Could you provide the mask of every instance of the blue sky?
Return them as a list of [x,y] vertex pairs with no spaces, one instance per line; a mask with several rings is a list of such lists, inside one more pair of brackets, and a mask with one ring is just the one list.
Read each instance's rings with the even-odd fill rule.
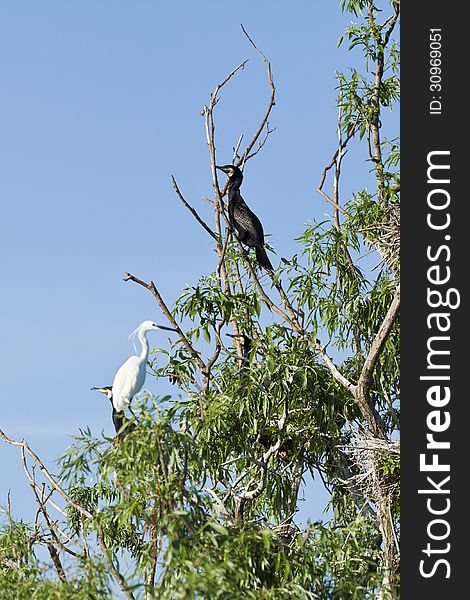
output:
[[[184,288],[215,267],[209,239],[175,197],[169,176],[174,175],[185,197],[207,218],[211,209],[201,198],[211,195],[211,181],[201,110],[214,86],[247,57],[250,61],[223,94],[216,113],[218,162],[228,163],[240,133],[250,139],[264,111],[269,92],[264,65],[241,31],[241,23],[270,60],[278,96],[269,125],[276,128],[262,152],[245,167],[244,198],[260,217],[279,256],[289,256],[297,248],[293,240],[312,218],[323,219],[330,209],[315,191],[323,167],[329,162],[336,146],[335,70],[345,71],[361,57],[336,44],[349,20],[335,1],[260,2],[161,2],[154,0],[82,0],[75,2],[23,0],[0,4],[0,43],[2,91],[0,98],[0,164],[2,287],[0,299],[2,385],[0,426],[10,437],[25,437],[50,467],[81,426],[112,434],[109,404],[90,390],[90,386],[110,384],[117,368],[133,350],[127,335],[145,318],[165,322],[152,297],[137,285],[123,281],[124,271],[155,282],[170,306]],[[18,451],[1,444],[0,504],[5,505],[7,490],[11,489],[14,515],[34,518],[31,493],[25,484]],[[364,148],[350,152],[343,168],[343,193],[364,187]],[[326,496],[311,488],[306,513],[319,519]],[[169,391],[149,378],[146,387],[156,393]],[[158,346],[166,339],[155,333],[151,339]]]

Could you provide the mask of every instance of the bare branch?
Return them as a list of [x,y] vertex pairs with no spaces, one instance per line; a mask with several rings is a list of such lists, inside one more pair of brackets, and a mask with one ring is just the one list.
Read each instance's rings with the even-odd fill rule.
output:
[[230,72],[221,83],[217,85],[213,94],[213,98],[215,103],[217,101],[216,99],[221,88],[225,86],[229,81],[239,70],[243,70],[246,64],[249,60],[250,59],[247,59],[244,61]]
[[265,135],[263,139],[257,141],[257,149],[252,152],[248,154],[244,153],[242,159],[243,157],[244,162],[252,158],[258,154],[264,146],[268,140],[270,134],[274,132],[276,129],[275,127],[271,129],[269,127],[269,123],[267,120],[265,128]]
[[236,163],[235,162],[239,157],[238,151],[240,147],[243,138],[243,134],[241,134],[236,145],[233,150],[232,160],[232,164]]
[[[275,104],[275,94],[276,90],[272,76],[271,65],[269,61],[266,57],[256,45],[243,26],[241,25],[242,30],[245,35],[253,47],[259,54],[265,63],[267,68],[268,81],[271,89],[271,93],[265,113],[256,132],[244,151],[244,155],[247,159],[252,149],[258,140],[264,128],[268,122],[271,111]],[[246,160],[242,157],[237,164],[238,166]]]
[[61,562],[57,551],[53,543],[49,541],[46,544],[53,563],[58,575],[60,580],[65,583],[67,582],[67,578]]
[[198,214],[196,210],[187,202],[180,191],[175,179],[173,175],[171,177],[172,183],[176,193],[183,204],[193,215],[198,222],[216,242],[218,240],[217,236],[212,230]]

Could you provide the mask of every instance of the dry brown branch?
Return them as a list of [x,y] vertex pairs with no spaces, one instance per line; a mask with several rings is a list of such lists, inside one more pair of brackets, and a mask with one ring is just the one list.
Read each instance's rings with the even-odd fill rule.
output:
[[232,160],[232,164],[234,164],[236,160],[240,158],[238,151],[240,147],[241,143],[243,139],[243,134],[241,134],[236,145],[233,149]]
[[241,24],[242,31],[253,47],[259,54],[265,63],[267,68],[267,74],[271,92],[267,107],[264,115],[261,120],[260,124],[252,139],[248,144],[237,166],[240,166],[240,164],[246,162],[252,149],[258,140],[268,122],[271,111],[275,104],[275,96],[276,90],[272,76],[271,65],[269,61],[260,49],[256,45],[243,26]]
[[230,232],[227,228],[224,242],[221,253],[219,257],[219,261],[216,270],[220,279],[220,274],[222,273],[224,266],[226,270],[225,260],[225,256],[228,244],[229,244],[231,237]]
[[25,449],[22,445],[21,450],[21,456],[23,468],[38,503],[39,507],[39,512],[42,512],[45,518],[47,523],[53,525],[54,529],[61,535],[65,542],[57,539],[57,543],[61,545],[62,549],[75,557],[84,556],[84,554],[79,554],[70,549],[65,543],[69,543],[76,546],[82,550],[85,550],[85,546],[80,544],[69,536],[58,526],[57,521],[53,521],[47,512],[46,507],[49,504],[61,513],[65,517],[67,516],[65,511],[56,503],[52,499],[52,494],[56,491],[53,487],[45,497],[44,483],[41,490],[35,479],[34,466],[31,474],[27,464]]
[[[229,74],[222,83],[218,85],[211,96],[209,105],[204,107],[203,113],[205,117],[206,140],[208,145],[215,197],[214,206],[217,236],[221,236],[221,229],[220,218],[222,215],[229,229],[228,219],[225,213],[222,199],[226,192],[227,181],[221,191],[218,181],[216,167],[215,127],[213,112],[218,99],[218,95],[221,89],[245,62]],[[251,277],[257,289],[268,308],[278,314],[298,331],[297,315],[290,303],[279,281],[270,273],[274,286],[280,295],[287,312],[285,312],[274,303],[264,290],[255,270],[248,259],[247,254],[235,234],[236,239],[241,253],[244,258]],[[237,166],[245,162],[250,155],[250,151],[258,141],[263,130],[267,126],[267,131],[264,139],[260,144],[258,150],[263,146],[269,134],[268,117],[275,103],[275,86],[273,81],[270,62],[255,44],[242,25],[243,32],[253,47],[261,56],[267,67],[268,80],[271,88],[271,93],[265,113],[256,132],[238,161]],[[218,241],[219,264],[223,276],[224,282],[227,282],[226,270],[223,258],[225,253]],[[238,327],[235,320],[234,325],[234,334],[238,335]],[[229,293],[229,285],[225,283],[225,292]],[[241,348],[237,343],[237,352],[241,355]],[[241,143],[241,137],[237,146],[236,153]]]
[[[21,451],[22,463],[23,469],[30,483],[31,487],[39,492],[41,492],[40,488],[36,483],[33,477],[29,471],[26,460],[25,451],[22,446]],[[47,499],[47,503],[50,504],[59,512],[64,516],[66,516],[66,512],[56,503],[52,499],[52,492]]]
[[181,192],[173,175],[172,174],[171,178],[174,190],[184,206],[188,209],[198,222],[217,243],[218,240],[217,236],[199,215],[195,209],[186,201]]
[[[222,284],[226,295],[231,295],[231,288],[227,272],[227,267],[225,261],[226,250],[230,239],[230,231],[226,229],[225,240],[222,246],[220,241],[222,238],[221,215],[225,217],[221,192],[218,183],[216,167],[215,144],[215,127],[213,117],[213,107],[212,103],[206,112],[206,132],[208,143],[213,182],[213,187],[215,192],[214,211],[214,219],[217,232],[219,236],[219,241],[217,247],[217,251],[219,256],[219,260],[216,272],[218,277],[219,285]],[[211,367],[219,356],[221,348],[220,339],[221,326],[218,331],[218,337]],[[239,329],[237,319],[232,315],[230,318],[235,335],[239,336]],[[237,337],[236,342],[237,353],[240,360],[242,355],[242,349]]]
[[275,312],[293,328],[295,329],[295,321],[291,321],[290,316],[274,303],[274,302],[266,293],[254,268],[246,252],[238,238],[234,232],[232,232],[237,242],[241,254],[242,254],[245,264],[256,287],[261,297],[269,309]]
[[[211,94],[209,105],[204,107],[203,113],[205,117],[205,130],[210,162],[215,199],[213,203],[215,227],[217,236],[217,252],[219,257],[219,261],[216,272],[219,282],[223,287],[226,295],[231,295],[231,288],[227,274],[227,267],[225,263],[225,256],[226,250],[230,237],[230,228],[226,228],[225,243],[222,245],[222,235],[221,216],[228,225],[227,217],[224,210],[224,205],[222,199],[226,192],[227,186],[227,181],[221,191],[218,181],[216,166],[215,123],[213,113],[218,99],[218,95],[221,89],[229,80],[238,69],[237,68],[220,84],[216,88],[213,94]],[[242,348],[239,339],[239,330],[236,318],[232,316],[231,321],[235,336],[235,343],[239,360],[242,360]],[[219,343],[213,356],[218,357],[221,348]],[[237,153],[242,139],[241,135],[234,153]]]
[[246,59],[229,73],[221,83],[217,85],[213,94],[214,103],[218,101],[218,94],[221,88],[225,86],[229,81],[239,70],[243,70],[245,66],[249,59]]
[[49,541],[46,545],[47,545],[48,551],[51,558],[60,580],[65,583],[67,582],[67,578],[64,570],[58,553],[53,543]]
[[258,154],[262,149],[268,140],[270,134],[274,132],[276,129],[275,127],[271,129],[269,127],[269,121],[267,121],[265,127],[265,134],[262,140],[258,139],[257,144],[256,150],[255,150],[248,154],[244,153],[242,157],[241,157],[243,164],[248,160],[252,158]]

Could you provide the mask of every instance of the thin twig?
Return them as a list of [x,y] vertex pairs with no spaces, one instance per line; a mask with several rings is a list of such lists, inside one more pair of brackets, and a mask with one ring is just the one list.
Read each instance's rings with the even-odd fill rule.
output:
[[195,209],[186,201],[181,192],[173,175],[172,174],[171,178],[174,190],[185,207],[188,209],[198,222],[207,232],[215,241],[218,241],[218,237],[199,215]]
[[272,76],[271,65],[269,61],[260,49],[256,45],[245,29],[243,25],[241,25],[241,29],[253,47],[258,53],[266,64],[269,84],[271,89],[271,93],[265,113],[261,120],[260,124],[252,139],[245,149],[244,153],[245,159],[242,158],[237,166],[248,159],[250,152],[258,140],[264,128],[268,122],[269,117],[273,107],[275,106],[275,96],[276,90]]

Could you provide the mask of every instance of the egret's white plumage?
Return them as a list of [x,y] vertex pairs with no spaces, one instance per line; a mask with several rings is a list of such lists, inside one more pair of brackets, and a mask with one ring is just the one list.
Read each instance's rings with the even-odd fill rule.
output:
[[139,326],[131,335],[136,335],[142,346],[140,355],[134,355],[129,357],[121,366],[118,370],[115,376],[112,387],[112,400],[114,408],[118,412],[122,412],[130,403],[132,399],[142,388],[144,384],[146,376],[146,368],[149,351],[149,346],[146,334],[149,331],[159,329],[174,331],[172,328],[156,325],[153,321],[148,320],[141,323]]

